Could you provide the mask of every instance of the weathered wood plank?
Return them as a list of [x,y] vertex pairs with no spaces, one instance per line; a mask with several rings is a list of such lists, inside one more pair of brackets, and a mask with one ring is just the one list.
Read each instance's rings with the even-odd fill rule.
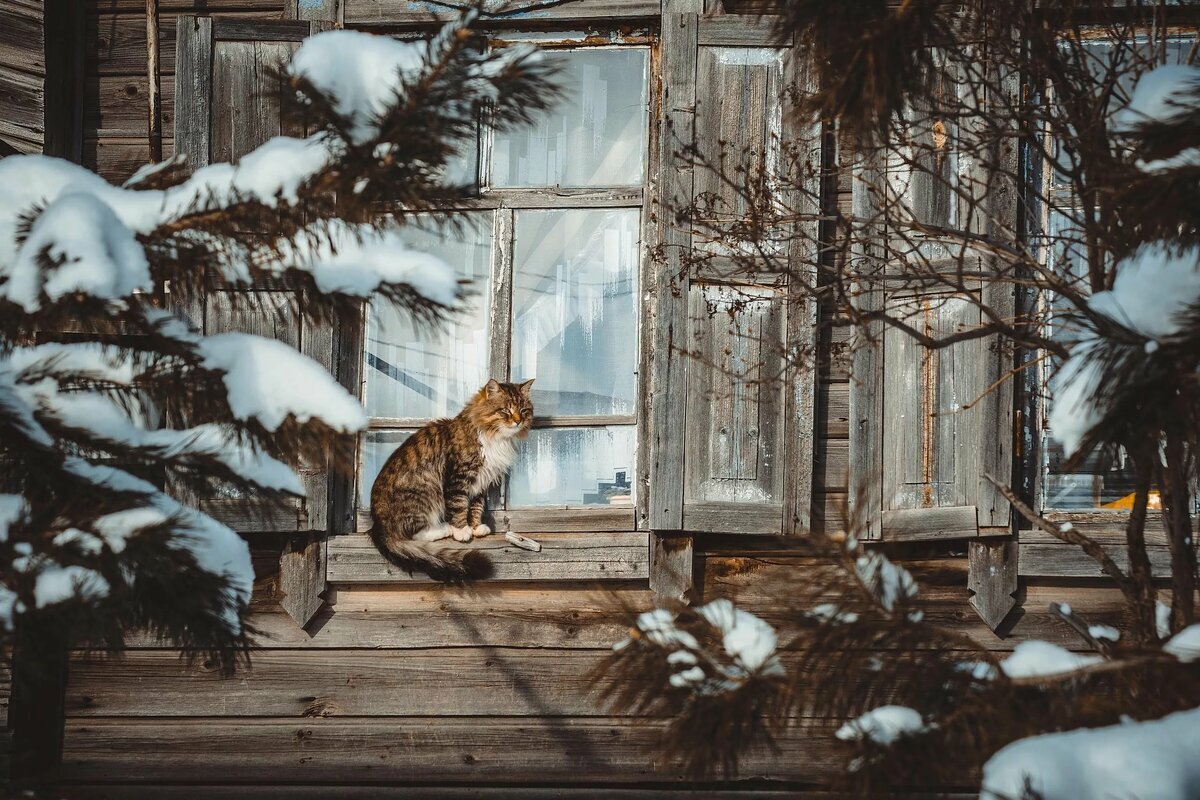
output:
[[784,41],[777,40],[773,32],[780,18],[770,15],[756,16],[744,15],[718,15],[699,17],[698,43],[702,46],[736,47],[791,46],[792,42],[790,36]]
[[978,537],[980,532],[976,519],[976,510],[974,506],[951,506],[947,507],[891,510],[883,512],[882,525],[882,540],[887,541],[904,541],[966,539]]
[[633,530],[635,526],[634,509],[630,507],[598,508],[497,510],[492,512],[498,531],[510,530],[519,533],[590,531],[601,532],[621,532]]
[[694,541],[692,536],[677,536],[657,534],[651,536],[650,571],[650,587],[657,604],[662,605],[689,601],[694,595]]
[[298,626],[304,627],[315,617],[324,605],[321,595],[325,589],[325,567],[326,563],[324,534],[309,534],[289,543],[280,559],[279,587],[283,594],[280,601],[282,607]]
[[[86,137],[104,138],[113,137],[146,137],[148,132],[147,101],[149,82],[145,75],[131,76],[94,76],[87,76],[83,125]],[[163,75],[161,81],[164,131],[169,131],[174,124],[176,75]],[[190,113],[196,113],[191,107],[199,98],[199,88],[194,87],[179,101],[187,104]]]
[[783,504],[779,502],[748,503],[740,505],[691,501],[685,507],[683,526],[684,530],[716,533],[779,534],[781,531]]
[[[532,782],[678,783],[687,779],[681,768],[662,759],[657,747],[664,723],[623,718],[543,719],[406,717],[381,719],[314,719],[306,722],[269,720],[173,720],[153,721],[69,719],[62,776],[65,781],[127,780],[141,782],[226,780],[263,784],[344,781],[349,775],[362,782],[438,780],[520,785]],[[832,737],[833,724],[779,740],[780,752],[751,751],[740,765],[742,778],[822,781],[828,779],[849,747]]]
[[979,540],[968,543],[968,588],[971,593],[970,603],[988,627],[996,631],[1016,604],[1016,596],[1019,586],[1018,582],[1017,539],[1010,534],[1005,538],[994,540]]
[[[522,787],[518,788],[451,786],[400,786],[324,785],[320,786],[202,785],[157,785],[93,784],[69,786],[70,798],[84,800],[243,800],[250,797],[278,800],[327,800],[332,797],[345,800],[562,800],[567,795],[573,800],[645,800],[647,789],[560,787]],[[740,789],[723,788],[715,793],[701,793],[694,789],[676,790],[657,788],[652,793],[656,800],[835,800],[835,796],[826,792],[794,789]],[[978,793],[951,793],[930,794],[899,793],[888,796],[894,800],[976,800]]]
[[849,383],[819,383],[817,396],[819,425],[817,429],[817,437],[835,440],[847,439],[849,434]]
[[[1027,543],[1022,539],[1019,555],[1019,572],[1020,576],[1039,577],[1089,578],[1102,578],[1103,574],[1096,562],[1077,547],[1063,543],[1055,544]],[[1170,554],[1168,548],[1159,546],[1147,546],[1153,577],[1165,578],[1170,576]],[[1128,557],[1123,548],[1109,547],[1109,554],[1117,565],[1124,571],[1128,571]]]
[[13,4],[7,4],[0,8],[0,66],[19,70],[36,75],[45,75],[46,65],[44,46],[44,28],[45,22],[43,13]]
[[[305,632],[277,605],[256,606],[250,622],[261,634],[257,642],[264,648],[319,649],[415,649],[439,647],[572,648],[606,648],[626,635],[625,609],[646,610],[654,604],[648,588],[609,587],[602,593],[588,588],[570,589],[488,584],[467,588],[414,583],[387,587],[344,587],[328,589],[329,603]],[[126,640],[130,648],[175,650],[150,636],[134,634]]]
[[[646,579],[649,574],[649,543],[647,533],[571,534],[546,534],[537,537],[544,547],[540,553],[532,553],[513,546],[498,536],[479,539],[467,546],[485,551],[493,561],[495,572],[491,580],[513,581],[536,580],[587,581]],[[345,535],[331,538],[328,548],[329,565],[327,575],[330,583],[385,583],[429,580],[418,572],[412,576],[383,559],[366,535]]]
[[695,136],[696,101],[697,18],[696,14],[671,14],[664,17],[662,32],[662,70],[663,124],[660,140],[660,163],[664,174],[659,186],[659,235],[668,264],[655,268],[658,279],[652,298],[655,305],[650,386],[650,468],[649,527],[661,530],[678,530],[683,528],[685,415],[687,363],[685,355],[679,351],[687,349],[687,280],[683,266],[683,255],[691,246],[691,235],[685,226],[676,225],[672,210],[685,208],[692,204],[694,172],[677,153],[693,143]]
[[322,717],[420,715],[444,717],[473,716],[600,716],[600,692],[588,675],[612,647],[604,649],[442,648],[403,651],[319,650],[266,650],[255,653],[250,667],[229,678],[207,661],[190,668],[169,651],[134,651],[121,658],[84,657],[73,660],[66,701],[67,717]]
[[[500,14],[486,15],[490,18],[517,23],[552,23],[556,21],[594,21],[657,18],[661,12],[660,0],[569,0],[559,3],[544,2],[544,0],[527,0],[511,4],[510,10]],[[344,12],[344,21],[347,26],[360,25],[416,24],[441,21],[457,16],[459,9],[471,7],[468,2],[430,2],[426,0],[347,0]]]
[[[224,14],[230,12],[254,12],[274,18],[281,18],[285,0],[159,0],[160,10],[164,13],[185,13]],[[144,13],[145,7],[143,0],[92,0],[90,11],[100,14],[125,13]]]

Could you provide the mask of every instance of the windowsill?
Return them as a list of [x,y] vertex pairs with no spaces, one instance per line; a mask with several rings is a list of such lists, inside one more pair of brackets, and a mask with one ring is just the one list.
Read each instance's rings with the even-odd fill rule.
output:
[[[487,581],[578,581],[647,580],[649,576],[649,533],[628,531],[597,533],[543,533],[533,537],[543,546],[540,552],[525,551],[511,544],[499,533],[458,546],[487,552],[494,566],[494,575]],[[327,581],[332,584],[379,584],[429,582],[429,578],[419,572],[411,574],[385,560],[366,534],[352,534],[328,537]]]

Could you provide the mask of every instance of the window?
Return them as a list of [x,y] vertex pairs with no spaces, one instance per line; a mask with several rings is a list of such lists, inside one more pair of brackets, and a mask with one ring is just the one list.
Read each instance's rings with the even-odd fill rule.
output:
[[632,530],[638,399],[639,282],[642,253],[643,187],[648,170],[650,49],[636,42],[585,47],[580,40],[554,42],[564,100],[529,128],[507,133],[483,132],[478,169],[482,196],[472,209],[457,209],[450,227],[430,218],[409,227],[410,244],[443,257],[473,283],[469,307],[442,330],[421,330],[383,305],[368,310],[364,354],[364,401],[372,422],[363,443],[358,485],[360,514],[369,507],[370,488],[383,463],[414,429],[433,418],[453,415],[489,377],[517,382],[534,378],[535,422],[504,487],[488,504],[500,529],[533,530],[568,511],[572,523],[561,530]]
[[[1061,445],[1052,437],[1046,421],[1053,397],[1048,397],[1043,405],[1041,492],[1043,509],[1050,511],[1128,510],[1132,508],[1134,477],[1131,465],[1123,452],[1114,454],[1092,453],[1071,471],[1065,470],[1066,456]],[[1041,180],[1043,196],[1039,222],[1044,235],[1043,257],[1046,263],[1074,284],[1087,288],[1086,242],[1082,229],[1083,213],[1066,178],[1051,164],[1045,164]],[[1186,63],[1195,41],[1194,33],[1182,33],[1165,39],[1141,37],[1132,43],[1099,38],[1082,45],[1095,68],[1102,75],[1120,70],[1125,72],[1111,102],[1114,112],[1128,102],[1136,77],[1127,70],[1134,64],[1148,68],[1160,63]],[[1055,298],[1045,298],[1051,334],[1056,339],[1069,340],[1074,333],[1056,311]],[[1049,377],[1057,367],[1057,362],[1043,365],[1041,385],[1047,386]],[[1150,508],[1159,508],[1158,491],[1151,491]]]

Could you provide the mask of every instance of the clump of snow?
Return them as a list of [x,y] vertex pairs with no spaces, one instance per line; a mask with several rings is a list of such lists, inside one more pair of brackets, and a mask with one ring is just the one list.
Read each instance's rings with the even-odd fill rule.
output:
[[102,536],[104,541],[114,553],[121,553],[130,538],[143,530],[165,524],[169,521],[169,517],[160,510],[152,507],[139,507],[112,513],[97,518],[93,524],[94,530]]
[[452,307],[458,299],[459,285],[455,270],[443,260],[431,254],[414,250],[403,241],[400,231],[396,229],[380,231],[342,226],[329,228],[328,235],[312,247],[289,244],[282,249],[286,256],[279,262],[311,272],[318,289],[324,293],[337,293],[367,298],[383,284],[405,284],[418,294],[445,307]]
[[351,121],[350,138],[358,145],[375,137],[379,118],[396,100],[406,79],[416,74],[422,66],[428,48],[424,42],[404,42],[389,37],[348,30],[322,32],[306,39],[292,57],[288,70],[290,76],[307,79],[318,91],[336,98],[335,111]]
[[61,566],[47,562],[35,577],[34,601],[38,609],[76,598],[88,601],[102,598],[108,595],[110,588],[108,581],[94,570],[79,565]]
[[1152,174],[1159,174],[1182,168],[1200,167],[1200,148],[1192,147],[1183,150],[1173,156],[1149,161],[1139,160],[1136,165],[1141,171]]
[[1180,662],[1191,663],[1200,659],[1200,624],[1194,624],[1177,633],[1163,645],[1163,651],[1175,656]]
[[1147,123],[1158,122],[1172,123],[1200,105],[1200,68],[1186,65],[1162,65],[1140,76],[1129,104],[1117,113],[1114,120],[1114,131],[1128,133]]
[[1194,800],[1200,794],[1200,714],[1200,709],[1174,713],[1160,720],[1042,735],[1014,742],[993,755],[984,768],[982,798],[1015,798],[1024,796],[1026,781],[1042,800],[1075,800],[1079,798],[1153,798],[1157,800]]
[[256,420],[268,430],[276,430],[291,415],[301,424],[317,418],[338,432],[350,433],[362,430],[367,424],[366,414],[359,402],[337,383],[324,367],[283,342],[243,333],[224,333],[203,338],[197,344],[204,367],[222,372],[231,410],[238,420]]
[[1010,656],[1000,663],[1000,668],[1008,678],[1037,678],[1069,673],[1084,667],[1101,662],[1102,658],[1098,656],[1074,653],[1054,644],[1038,640],[1032,640],[1018,643]]
[[956,671],[968,673],[972,679],[979,681],[989,681],[995,679],[998,673],[997,669],[994,665],[987,662],[977,661],[956,663],[955,667]]
[[924,732],[929,729],[919,712],[911,708],[898,705],[887,705],[872,710],[841,726],[836,732],[836,737],[844,741],[855,741],[868,740],[881,745],[887,746],[904,736],[910,736]]
[[855,561],[855,570],[861,582],[886,610],[892,611],[897,602],[914,598],[917,593],[917,584],[908,571],[892,562],[879,551],[861,554]]
[[[0,286],[0,295],[30,312],[40,309],[42,293],[53,302],[66,295],[81,292],[100,299],[120,302],[135,291],[146,291],[152,286],[148,263],[142,247],[109,206],[93,195],[81,192],[67,192],[52,201],[35,220],[7,275],[8,280]],[[54,265],[45,271],[42,266],[43,255]]]
[[755,672],[761,669],[774,657],[777,644],[777,634],[770,625],[754,615],[734,607],[733,603],[726,599],[718,599],[696,609],[699,614],[722,632],[725,651],[747,672]]
[[[1088,302],[1092,310],[1156,343],[1178,336],[1185,322],[1184,311],[1200,302],[1200,248],[1192,247],[1177,252],[1160,243],[1144,246],[1119,264],[1112,290],[1097,293]],[[1103,420],[1107,410],[1103,392],[1106,381],[1101,341],[1096,334],[1079,341],[1051,382],[1053,401],[1048,418],[1051,433],[1069,457],[1078,450],[1087,434]]]
[[689,632],[679,629],[675,624],[676,614],[670,610],[658,608],[639,614],[636,623],[638,629],[652,642],[660,647],[669,648],[682,647],[694,650],[700,650],[699,642]]
[[1171,610],[1169,606],[1160,601],[1156,601],[1155,616],[1156,632],[1160,639],[1167,639],[1170,635],[1170,628]]
[[0,494],[0,542],[8,540],[10,528],[22,520],[28,513],[28,506],[24,496],[12,494]]
[[1163,243],[1152,243],[1142,247],[1118,264],[1113,289],[1094,294],[1089,301],[1090,308],[1134,331],[1157,341],[1169,339],[1179,333],[1185,322],[1182,314],[1200,299],[1200,247],[1188,247],[1178,252]]
[[1116,642],[1120,640],[1120,631],[1114,627],[1101,624],[1093,624],[1088,627],[1089,635],[1098,640],[1106,640]]

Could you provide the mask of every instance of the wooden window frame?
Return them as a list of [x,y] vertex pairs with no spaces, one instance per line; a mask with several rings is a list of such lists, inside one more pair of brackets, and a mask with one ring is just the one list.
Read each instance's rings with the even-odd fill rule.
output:
[[[635,449],[631,480],[637,482],[633,506],[506,509],[499,491],[493,490],[488,506],[498,532],[512,531],[537,535],[544,549],[538,554],[516,551],[500,536],[486,538],[473,545],[491,551],[496,568],[493,580],[647,579],[649,550],[647,534],[639,532],[639,520],[646,519],[647,485],[637,477],[645,474],[648,445],[646,351],[651,343],[641,330],[651,316],[645,299],[654,280],[651,256],[658,228],[650,223],[658,163],[659,98],[657,92],[659,52],[657,36],[644,31],[618,32],[614,25],[600,42],[594,29],[581,38],[538,31],[487,31],[489,43],[531,42],[546,50],[639,48],[647,53],[646,91],[648,106],[644,178],[640,185],[604,187],[482,187],[478,198],[445,210],[449,213],[484,211],[492,213],[491,264],[488,319],[489,371],[494,377],[510,377],[511,320],[516,212],[526,210],[565,210],[625,209],[639,212],[639,234],[635,310],[639,331],[633,366],[637,379],[634,413],[623,415],[583,415],[535,417],[535,430],[572,426],[634,426]],[[362,548],[365,537],[344,537],[344,541],[331,540],[329,578],[331,582],[370,583],[413,579]],[[354,473],[342,493],[343,530],[360,533],[370,529],[369,510],[360,506],[364,439],[360,435]],[[343,326],[342,360],[364,358],[366,316],[365,312]],[[430,419],[371,416],[368,431],[412,430]],[[490,171],[491,134],[482,132],[478,167],[481,184]],[[342,380],[365,399],[366,373],[357,362]],[[580,547],[588,551],[585,564]]]

